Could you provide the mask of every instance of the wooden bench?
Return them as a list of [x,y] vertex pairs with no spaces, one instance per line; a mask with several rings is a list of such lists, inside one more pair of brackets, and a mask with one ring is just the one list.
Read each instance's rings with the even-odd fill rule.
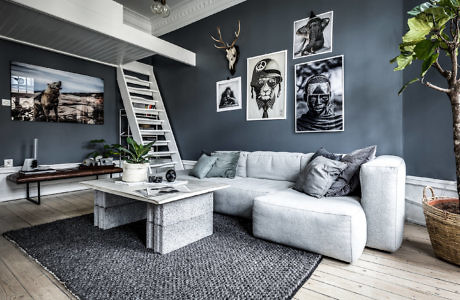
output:
[[[52,173],[30,174],[26,174],[19,172],[8,176],[7,179],[18,184],[26,184],[27,192],[26,199],[40,206],[40,182],[45,181],[51,181],[56,180],[74,178],[79,177],[96,176],[97,179],[101,175],[105,175],[110,174],[110,178],[115,173],[122,173],[123,169],[118,167],[110,166],[101,166],[97,167],[87,167],[81,168],[63,169],[59,169]],[[37,183],[38,194],[37,195],[37,201],[30,197],[30,183]]]

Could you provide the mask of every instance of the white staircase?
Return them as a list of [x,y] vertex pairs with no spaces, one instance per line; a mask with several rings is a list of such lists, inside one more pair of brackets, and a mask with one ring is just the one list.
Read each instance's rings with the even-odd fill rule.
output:
[[118,66],[117,71],[117,79],[124,106],[125,113],[122,115],[127,117],[129,128],[127,131],[120,133],[121,137],[131,136],[138,143],[146,144],[152,141],[156,141],[150,153],[152,157],[150,161],[150,174],[158,173],[167,168],[173,168],[177,170],[184,170],[183,165],[162,99],[153,71],[153,67],[148,65],[137,62],[133,62],[128,64]]

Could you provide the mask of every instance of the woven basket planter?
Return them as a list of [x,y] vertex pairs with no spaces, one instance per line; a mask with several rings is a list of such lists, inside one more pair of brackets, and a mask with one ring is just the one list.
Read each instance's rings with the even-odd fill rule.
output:
[[[425,187],[423,193],[423,207],[427,228],[435,255],[442,259],[460,266],[460,215],[456,214],[437,208],[441,204],[451,202],[458,202],[458,199],[446,197],[435,197],[434,190],[430,187]],[[427,197],[426,190],[430,190],[432,195],[431,197]]]

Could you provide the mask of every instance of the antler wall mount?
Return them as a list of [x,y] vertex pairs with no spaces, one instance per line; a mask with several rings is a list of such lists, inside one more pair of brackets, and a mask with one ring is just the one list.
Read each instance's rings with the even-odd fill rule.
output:
[[222,35],[220,27],[217,27],[217,32],[219,37],[218,39],[211,35],[211,37],[214,41],[218,43],[219,44],[214,44],[214,47],[218,49],[225,49],[226,53],[226,58],[228,62],[228,67],[231,74],[234,75],[235,71],[236,64],[238,60],[239,56],[239,48],[236,44],[237,41],[239,37],[240,33],[241,26],[240,25],[240,20],[238,20],[238,30],[234,33],[235,37],[232,43],[229,44],[224,41]]

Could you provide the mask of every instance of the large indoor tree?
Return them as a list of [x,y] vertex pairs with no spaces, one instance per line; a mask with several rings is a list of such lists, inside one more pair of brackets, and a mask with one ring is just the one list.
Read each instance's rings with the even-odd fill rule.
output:
[[[460,194],[460,81],[458,78],[458,51],[460,43],[460,27],[459,29],[460,0],[433,0],[417,6],[407,13],[411,16],[408,20],[409,30],[403,37],[400,46],[400,55],[390,61],[393,63],[396,62],[397,66],[394,70],[403,70],[413,62],[417,60],[422,62],[420,76],[406,83],[398,93],[402,93],[407,86],[416,82],[420,82],[428,87],[443,93],[447,95],[450,100],[451,104],[453,119],[453,128],[454,148],[456,164],[457,194]],[[437,70],[446,80],[446,87],[442,87],[429,82],[426,78],[427,72],[433,69]],[[448,63],[443,66],[439,59],[444,55],[448,55]]]

